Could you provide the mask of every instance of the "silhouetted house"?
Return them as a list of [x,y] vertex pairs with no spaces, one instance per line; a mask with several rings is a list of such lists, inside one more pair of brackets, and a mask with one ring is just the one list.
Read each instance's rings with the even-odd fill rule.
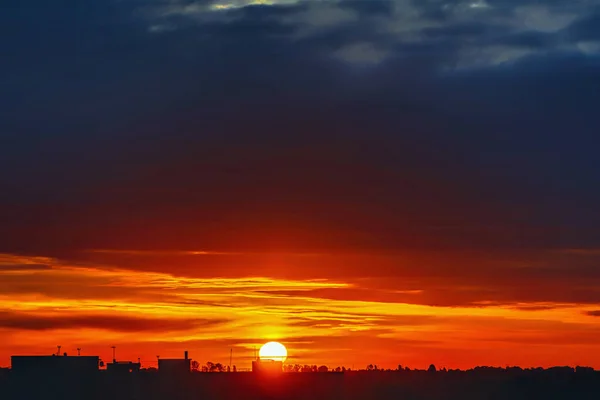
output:
[[129,361],[115,361],[107,364],[107,371],[114,373],[123,373],[138,372],[141,367],[140,362],[136,363]]
[[17,375],[49,375],[47,374],[66,376],[92,374],[98,372],[99,368],[99,356],[62,356],[52,355],[50,356],[11,356],[11,362],[12,372]]
[[267,360],[257,360],[252,362],[252,372],[259,373],[264,373],[268,374],[281,373],[283,372],[283,361]]
[[183,359],[158,359],[158,368],[160,373],[175,374],[184,374],[190,372],[191,361],[188,356],[188,352],[185,350]]

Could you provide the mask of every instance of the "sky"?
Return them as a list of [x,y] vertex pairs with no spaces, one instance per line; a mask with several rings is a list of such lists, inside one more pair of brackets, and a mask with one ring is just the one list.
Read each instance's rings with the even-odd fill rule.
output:
[[115,345],[118,359],[141,359],[144,366],[156,366],[156,357],[180,357],[186,349],[195,360],[228,363],[231,348],[236,366],[248,368],[256,346],[273,339],[287,345],[290,363],[362,368],[366,365],[465,368],[481,365],[507,366],[600,365],[600,165],[597,109],[600,102],[600,0],[340,0],[307,1],[185,0],[81,0],[74,6],[39,0],[9,4],[0,15],[0,366],[9,366],[11,354],[51,354],[59,344],[66,352],[98,355],[108,361]]

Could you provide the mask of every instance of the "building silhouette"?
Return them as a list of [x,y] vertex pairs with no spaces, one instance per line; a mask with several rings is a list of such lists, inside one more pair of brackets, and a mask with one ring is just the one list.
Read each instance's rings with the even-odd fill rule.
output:
[[62,356],[57,355],[45,356],[11,356],[11,371],[16,375],[35,375],[50,374],[67,376],[92,374],[98,372],[100,360],[98,356],[69,356],[65,354]]
[[184,359],[158,359],[158,369],[160,373],[173,374],[178,374],[189,373],[191,369],[191,361],[188,355],[188,351],[184,351]]
[[141,367],[141,363],[137,362],[127,361],[115,361],[107,364],[107,371],[114,373],[125,373],[136,372],[140,371]]

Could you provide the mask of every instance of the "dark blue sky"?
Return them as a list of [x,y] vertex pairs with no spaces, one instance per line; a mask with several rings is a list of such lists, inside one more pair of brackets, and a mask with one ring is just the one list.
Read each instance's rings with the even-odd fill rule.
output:
[[274,5],[249,5],[243,0],[222,1],[88,0],[72,4],[34,0],[5,6],[1,14],[0,113],[0,245],[3,251],[72,251],[84,248],[222,248],[389,251],[404,248],[490,249],[494,250],[600,248],[600,165],[598,149],[600,90],[600,9],[598,1],[321,1],[273,1]]

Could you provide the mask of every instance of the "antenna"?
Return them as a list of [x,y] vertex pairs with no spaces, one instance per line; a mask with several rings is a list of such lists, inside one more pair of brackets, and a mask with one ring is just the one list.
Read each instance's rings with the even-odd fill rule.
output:
[[78,355],[78,356],[82,355],[79,353],[81,352],[81,348],[78,347],[77,349]]
[[229,367],[231,367],[232,362],[232,358],[233,348],[231,348],[230,351],[230,358]]
[[113,351],[113,363],[116,363],[116,346],[112,345],[114,346],[111,346],[111,347]]
[[61,348],[63,346],[59,345],[57,347],[57,355],[60,356],[61,352],[60,354]]

